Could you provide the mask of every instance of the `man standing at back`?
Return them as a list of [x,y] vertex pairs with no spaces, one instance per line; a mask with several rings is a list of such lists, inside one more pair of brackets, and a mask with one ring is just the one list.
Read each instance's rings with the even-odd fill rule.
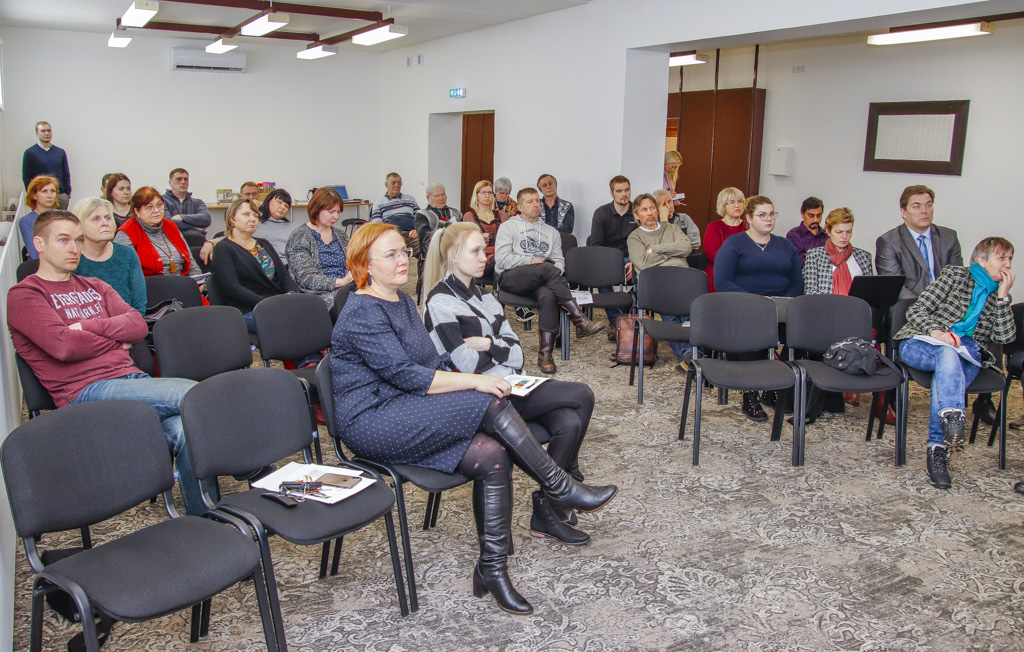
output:
[[386,177],[385,187],[386,191],[385,196],[376,201],[371,210],[371,221],[392,224],[397,227],[405,239],[406,245],[413,249],[413,257],[419,257],[420,244],[415,226],[415,215],[421,209],[413,196],[402,193],[402,178],[397,172],[389,172]]
[[545,223],[564,233],[573,233],[575,216],[574,208],[571,202],[558,197],[557,181],[553,175],[545,173],[538,178],[538,188],[542,194],[541,217]]
[[205,203],[188,192],[189,184],[189,173],[182,168],[176,168],[169,174],[169,181],[171,188],[164,193],[163,197],[165,204],[165,219],[170,219],[177,225],[182,234],[191,231],[205,234],[206,230],[211,224],[211,216]]
[[800,211],[802,222],[788,231],[786,237],[797,249],[801,265],[805,262],[806,252],[814,248],[825,246],[829,239],[828,234],[820,227],[823,214],[823,201],[813,196],[805,199],[802,203]]
[[59,183],[58,206],[59,210],[66,210],[69,202],[69,196],[71,192],[71,180],[68,159],[65,150],[52,144],[52,126],[47,122],[41,121],[35,124],[35,130],[38,143],[25,150],[23,157],[23,167],[22,172],[23,182],[26,189],[33,178],[43,175],[55,177]]
[[[630,180],[619,174],[612,178],[609,183],[612,201],[597,208],[593,214],[591,232],[588,244],[594,246],[603,246],[619,249],[623,257],[625,272],[625,279],[628,283],[632,278],[632,264],[629,259],[627,242],[628,236],[638,227],[632,212]],[[624,312],[618,308],[605,310],[613,331],[609,331],[609,341],[614,341],[615,319]],[[611,292],[613,287],[598,288],[598,292]]]

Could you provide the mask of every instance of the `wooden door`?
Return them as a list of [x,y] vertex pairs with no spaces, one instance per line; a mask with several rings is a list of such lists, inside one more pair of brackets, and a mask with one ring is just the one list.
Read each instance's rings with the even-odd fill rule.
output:
[[474,186],[480,180],[488,180],[493,183],[494,137],[494,112],[463,114],[462,158],[462,185],[459,209],[463,212],[468,211]]
[[[677,147],[683,158],[675,190],[686,194],[686,206],[684,210],[704,232],[708,223],[718,219],[715,203],[720,190],[733,185],[749,196],[758,193],[763,132],[764,110],[766,93],[765,89],[757,89],[755,98],[749,88],[718,90],[716,99],[713,91],[697,91],[669,94],[668,116],[678,119]],[[715,153],[712,157],[712,139]]]

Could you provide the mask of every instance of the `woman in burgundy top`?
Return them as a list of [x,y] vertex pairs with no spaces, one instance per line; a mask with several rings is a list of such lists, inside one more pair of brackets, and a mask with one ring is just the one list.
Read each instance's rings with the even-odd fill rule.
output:
[[714,293],[714,264],[718,251],[726,239],[731,236],[746,230],[747,224],[743,217],[745,199],[742,191],[734,187],[729,187],[722,190],[717,197],[716,211],[723,219],[708,224],[704,237],[704,251],[710,262],[705,270],[709,280],[709,290]]
[[463,221],[477,223],[483,231],[486,244],[487,266],[485,270],[485,277],[493,278],[495,264],[494,257],[494,246],[496,233],[500,224],[508,219],[504,212],[494,209],[495,196],[491,182],[482,179],[475,185],[470,204],[470,209],[463,215]]

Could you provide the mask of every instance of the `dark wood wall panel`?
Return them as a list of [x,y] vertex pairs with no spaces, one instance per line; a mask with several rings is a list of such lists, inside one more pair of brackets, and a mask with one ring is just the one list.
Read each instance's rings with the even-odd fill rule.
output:
[[473,188],[477,182],[483,179],[493,181],[494,135],[494,113],[484,113],[464,114],[463,119],[462,165],[462,191],[458,208],[464,212],[469,209]]

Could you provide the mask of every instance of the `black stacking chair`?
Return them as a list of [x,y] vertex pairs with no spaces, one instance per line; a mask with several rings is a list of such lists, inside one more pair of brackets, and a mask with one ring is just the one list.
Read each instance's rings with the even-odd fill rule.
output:
[[[260,552],[247,527],[237,518],[212,512],[203,516],[177,516],[170,493],[174,482],[167,443],[157,415],[149,405],[136,401],[113,400],[69,406],[33,419],[14,430],[0,449],[4,478],[17,534],[22,537],[29,564],[35,574],[32,593],[31,650],[41,650],[44,596],[59,590],[71,595],[81,617],[86,651],[99,652],[95,616],[127,622],[144,622],[192,607],[192,642],[206,634],[211,598],[243,580],[253,580],[268,650],[285,649],[280,619],[274,619],[277,592],[268,595],[266,577],[273,581],[273,568],[260,569]],[[44,566],[37,547],[44,534],[87,526],[109,519],[162,491],[171,518]]]
[[[638,275],[637,292],[637,307],[640,312],[639,328],[634,330],[633,359],[630,370],[630,385],[633,384],[636,361],[643,359],[644,351],[643,343],[645,332],[657,340],[681,342],[689,342],[690,327],[671,322],[667,322],[643,316],[644,311],[683,317],[690,315],[690,307],[694,299],[709,292],[708,276],[702,271],[681,267],[656,266],[648,268]],[[643,404],[643,390],[644,368],[640,363],[638,379],[638,403]]]
[[45,410],[57,410],[51,396],[38,379],[27,363],[19,354],[15,354],[17,369],[22,388],[23,395],[30,419],[37,417]]
[[333,305],[329,312],[332,324],[336,323],[338,316],[346,303],[350,293],[355,290],[355,284],[350,284],[337,289],[335,295]]
[[559,231],[559,234],[561,242],[561,248],[563,256],[569,251],[578,247],[578,241],[574,234]]
[[224,372],[251,367],[253,360],[246,327],[241,314],[236,308],[225,306],[204,306],[172,312],[157,321],[153,328],[153,335],[158,362],[162,377],[183,378],[200,381]]
[[212,306],[220,306],[224,305],[224,301],[216,281],[216,274],[211,272],[207,278],[205,283],[207,302]]
[[[515,308],[523,308],[536,311],[539,305],[535,298],[510,293],[500,289],[500,283],[496,288],[495,297],[504,306],[511,306]],[[559,309],[559,334],[561,341],[561,360],[569,360],[570,355],[569,344],[570,325],[566,311]],[[524,331],[531,331],[531,322],[524,322]]]
[[[287,370],[255,368],[227,372],[204,380],[190,390],[182,400],[181,414],[188,450],[196,478],[203,479],[243,474],[251,469],[264,467],[301,451],[305,462],[311,462],[311,422],[302,382]],[[264,490],[251,489],[223,496],[217,503],[203,485],[203,497],[208,507],[236,516],[250,526],[258,539],[265,569],[272,567],[268,536],[277,535],[294,544],[307,546],[323,544],[319,577],[325,577],[330,543],[383,517],[385,524],[401,612],[407,616],[408,610],[391,512],[396,496],[378,474],[363,466],[345,463],[377,480],[373,485],[333,505],[306,500],[290,509],[262,497]],[[277,591],[271,574],[266,579],[270,591]]]
[[[442,492],[458,487],[469,482],[469,478],[459,473],[449,473],[407,464],[383,464],[359,457],[358,462],[380,470],[391,478],[397,502],[399,525],[403,546],[411,611],[418,611],[418,599],[413,567],[407,513],[404,496],[404,484],[408,482],[428,493],[423,530],[436,526]],[[335,419],[334,397],[329,358],[325,358],[317,367],[316,374],[327,428],[339,459],[348,460]],[[549,433],[537,423],[529,422],[529,426],[535,438],[543,445],[550,440]],[[337,567],[340,547],[336,547],[332,569]]]
[[[1014,341],[1003,345],[1003,353],[1007,375],[1006,384],[1007,395],[1013,381],[1022,381],[1022,388],[1024,384],[1023,378],[1024,374],[1024,303],[1019,303],[1012,306],[1013,315],[1016,328],[1016,337]],[[972,426],[972,439],[973,439],[979,420],[976,414]],[[998,425],[994,425],[989,440],[989,445],[992,445]],[[1006,414],[1004,410],[1002,427],[1005,428]]]
[[[816,360],[834,343],[850,337],[856,337],[870,342],[872,334],[872,308],[865,300],[843,295],[819,294],[795,297],[789,305],[787,317],[786,342],[792,362],[798,354],[809,354],[814,359],[802,359],[794,362],[802,372],[800,387],[796,400],[802,405],[802,413],[806,415],[808,381],[823,391],[868,393],[895,390],[897,419],[895,443],[895,466],[905,465],[907,405],[909,388],[907,375],[900,367],[898,372],[881,363],[876,374],[869,376],[848,374]],[[795,428],[792,462],[794,466],[803,466],[806,423],[801,423]]]
[[[1000,397],[997,422],[999,431],[998,468],[1005,471],[1006,453],[1006,397],[1007,387],[1006,376],[1000,371],[989,368],[983,368],[975,379],[966,389],[966,394],[998,393]],[[893,335],[899,332],[906,323],[906,313],[915,300],[908,299],[899,301],[893,309],[891,331]],[[904,364],[910,379],[922,387],[930,391],[932,374]],[[977,416],[969,438],[969,443],[974,444],[977,425]],[[899,360],[898,343],[890,347],[897,361]],[[884,419],[882,419],[879,428],[879,434],[884,430]],[[994,436],[990,436],[988,445],[993,446]]]
[[38,270],[39,264],[38,259],[28,259],[19,264],[16,270],[16,279],[19,283],[28,276],[34,274]]
[[[693,358],[688,370],[679,433],[680,441],[684,436],[691,386],[696,378],[696,399],[694,409],[693,465],[699,465],[700,426],[703,383],[704,379],[719,388],[747,391],[775,391],[788,390],[797,391],[800,381],[800,372],[796,367],[775,359],[775,349],[778,344],[778,312],[774,302],[763,296],[738,293],[712,293],[697,297],[692,303],[690,315],[690,340]],[[729,354],[763,354],[765,359],[749,360],[722,360],[698,356],[701,348]],[[772,442],[780,440],[784,410],[776,408],[771,435]],[[794,435],[805,417],[799,405],[794,406]],[[780,401],[785,404],[786,396],[780,395]]]
[[186,308],[202,306],[202,297],[197,283],[190,276],[172,275],[157,275],[145,277],[147,296],[147,309],[152,309],[166,300],[177,299]]
[[205,233],[192,230],[180,232],[188,247],[202,247],[205,242],[207,241]]
[[196,262],[204,273],[208,273],[211,272],[211,264],[203,262],[200,253],[203,245],[190,245],[189,249]]
[[[596,293],[596,288],[612,286],[622,286],[626,284],[622,253],[618,249],[599,246],[586,246],[573,248],[566,254],[565,261],[566,268],[565,274],[570,286],[590,291],[593,295],[593,303],[582,307],[593,319],[593,309],[617,308],[627,312],[634,306],[634,297],[631,291],[616,291],[602,294]],[[610,324],[611,328],[615,328],[616,324]]]
[[[329,311],[321,298],[315,295],[293,293],[266,298],[258,303],[253,312],[259,339],[259,350],[265,366],[269,367],[272,360],[298,361],[307,356],[319,353],[330,346],[333,327]],[[313,415],[314,405],[319,402],[314,367],[303,368],[290,371],[302,380],[307,393],[310,414]],[[312,418],[315,448],[318,462],[323,458],[318,435],[315,426],[316,421]]]

